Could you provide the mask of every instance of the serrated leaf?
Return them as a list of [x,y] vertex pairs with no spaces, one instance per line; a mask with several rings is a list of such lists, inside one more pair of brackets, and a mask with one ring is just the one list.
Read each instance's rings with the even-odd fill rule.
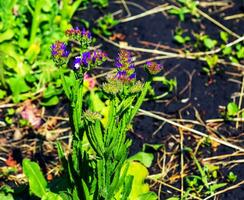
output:
[[23,162],[23,169],[24,173],[27,177],[29,182],[30,190],[30,191],[38,197],[42,198],[45,194],[46,192],[47,182],[44,177],[38,164],[29,160],[30,159],[24,159]]

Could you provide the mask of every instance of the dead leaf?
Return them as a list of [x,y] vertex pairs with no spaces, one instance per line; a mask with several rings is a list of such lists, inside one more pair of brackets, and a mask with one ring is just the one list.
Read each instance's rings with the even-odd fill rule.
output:
[[31,125],[33,128],[37,128],[40,127],[41,123],[41,111],[37,109],[35,105],[33,104],[32,104],[31,100],[25,100],[27,101],[23,102],[22,107],[20,109],[20,114],[22,118],[27,120]]
[[12,167],[17,167],[17,162],[18,161],[14,160],[12,153],[10,153],[9,155],[8,153],[8,158],[5,162],[7,166]]

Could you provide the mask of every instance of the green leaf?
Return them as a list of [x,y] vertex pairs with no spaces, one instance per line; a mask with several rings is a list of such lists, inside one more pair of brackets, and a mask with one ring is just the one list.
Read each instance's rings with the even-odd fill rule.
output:
[[0,193],[0,199],[3,200],[14,200],[13,196],[11,195],[13,194],[5,194],[1,192]]
[[238,50],[237,55],[238,60],[239,59],[243,59],[244,57],[244,46],[243,46]]
[[230,47],[225,47],[222,51],[224,55],[230,55],[232,52],[232,48]]
[[236,103],[232,102],[230,103],[228,103],[227,108],[227,115],[229,116],[233,116],[237,115],[237,114],[239,111],[239,109]]
[[[149,174],[147,168],[140,163],[136,162],[129,162],[129,166],[127,172],[127,176],[133,176],[133,180],[129,197],[127,199],[135,200],[141,195],[149,192],[149,185],[145,183],[145,179],[148,175]],[[124,171],[126,166],[124,165],[122,169],[122,171]],[[120,200],[120,198],[117,198],[117,200]]]
[[8,185],[4,185],[0,187],[0,199],[3,200],[14,200],[13,195],[12,197],[12,193],[14,193],[14,190],[10,187]]
[[15,34],[13,30],[9,29],[7,30],[3,33],[0,34],[0,43],[1,43],[6,40],[10,40]]
[[30,159],[24,159],[23,162],[23,169],[24,173],[27,177],[29,182],[30,187],[30,191],[38,197],[42,198],[45,195],[47,186],[47,182],[44,177],[38,164],[29,160]]
[[3,99],[6,95],[6,91],[0,89],[0,99]]
[[18,95],[22,93],[27,92],[31,89],[26,83],[24,77],[21,77],[17,76],[15,77],[9,78],[7,81],[8,85],[9,85],[11,90],[13,94],[14,95]]
[[214,68],[217,64],[219,60],[218,55],[214,55],[212,56],[206,56],[205,58],[207,63],[210,68]]
[[49,84],[49,85],[46,90],[45,90],[43,94],[43,98],[47,99],[57,95],[61,94],[61,90],[56,89],[55,86],[54,86],[51,84]]
[[142,151],[145,151],[146,149],[151,148],[155,150],[156,151],[160,149],[165,145],[161,144],[152,144],[144,143],[143,146]]
[[176,35],[175,37],[174,35],[174,40],[180,44],[184,44],[185,42],[184,38],[180,35]]
[[44,106],[54,106],[58,104],[59,103],[59,99],[58,96],[54,96],[46,100],[46,98],[44,102],[43,100],[40,104]]
[[180,198],[178,197],[171,197],[166,200],[180,200]]
[[227,177],[230,182],[235,182],[237,179],[237,175],[235,175],[232,171],[230,172],[229,173]]
[[45,193],[43,197],[42,196],[41,200],[63,200],[63,199],[60,195],[50,192],[46,192],[48,193]]
[[130,157],[128,160],[133,161],[137,161],[141,162],[144,166],[149,167],[150,167],[154,158],[153,154],[152,153],[138,152],[138,153]]
[[210,186],[210,191],[213,193],[218,189],[223,187],[227,185],[227,183],[217,183]]
[[213,40],[208,37],[206,37],[203,41],[206,48],[210,49],[210,50],[214,48],[216,46],[217,42],[216,40]]
[[221,31],[220,33],[220,37],[226,44],[228,41],[228,37],[229,39],[228,33]]

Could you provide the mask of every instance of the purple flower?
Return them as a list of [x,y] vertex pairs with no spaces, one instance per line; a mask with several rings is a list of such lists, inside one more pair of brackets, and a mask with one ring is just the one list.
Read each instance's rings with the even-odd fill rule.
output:
[[74,64],[73,62],[73,67],[76,71],[77,70],[80,68],[81,64],[81,57],[75,57]]
[[91,39],[91,33],[89,31],[84,28],[82,30],[82,36],[84,37],[88,37],[86,38]]
[[150,61],[146,63],[146,67],[150,74],[154,74],[153,75],[158,73],[162,70],[162,66],[159,64],[155,62],[150,62]]
[[65,43],[58,41],[56,41],[51,47],[51,53],[54,58],[61,58],[68,57],[69,53],[70,53],[67,49],[67,45]]
[[102,52],[104,51],[99,50],[95,50],[92,54],[92,60],[95,64],[97,61],[102,61],[106,60],[107,56],[106,53]]
[[130,52],[125,50],[121,50],[116,60],[115,65],[116,66],[118,71],[115,77],[117,79],[124,82],[129,82],[133,81],[136,77],[135,68],[133,63],[132,62],[131,54]]
[[67,36],[71,37],[73,39],[78,40],[82,40],[84,39],[90,41],[91,39],[91,33],[87,30],[83,28],[81,31],[79,28],[80,27],[76,27],[71,29],[66,30],[66,32],[65,32]]
[[91,52],[85,52],[83,53],[82,54],[82,60],[81,61],[83,65],[88,66],[89,63],[91,59]]
[[126,71],[122,70],[124,71],[118,71],[116,75],[116,78],[120,80],[125,80],[127,78],[127,74]]
[[130,81],[131,80],[136,78],[136,73],[134,73],[136,72],[132,73],[129,77]]

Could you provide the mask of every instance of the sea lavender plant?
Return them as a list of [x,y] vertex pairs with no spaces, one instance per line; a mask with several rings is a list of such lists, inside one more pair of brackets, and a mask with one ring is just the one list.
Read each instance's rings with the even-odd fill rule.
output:
[[[146,95],[151,83],[151,75],[160,71],[161,67],[157,64],[147,63],[147,70],[151,73],[145,83],[136,80],[136,74],[135,67],[133,63],[131,53],[122,49],[117,57],[115,65],[117,70],[116,74],[110,74],[107,78],[107,82],[103,84],[103,89],[106,94],[109,109],[108,116],[108,120],[103,124],[101,120],[103,116],[100,113],[88,108],[85,112],[83,106],[83,84],[86,73],[95,67],[101,65],[106,59],[106,54],[100,50],[92,51],[88,48],[92,40],[91,35],[87,31],[76,28],[66,32],[70,39],[80,42],[81,48],[81,55],[74,58],[71,68],[71,74],[69,81],[65,78],[63,68],[65,63],[69,63],[63,59],[68,57],[66,46],[57,41],[52,47],[52,55],[56,64],[60,66],[60,70],[63,82],[63,87],[71,106],[70,111],[70,121],[73,133],[72,154],[67,159],[60,145],[58,145],[59,155],[61,159],[69,185],[68,194],[74,199],[101,199],[106,200],[119,199],[130,199],[129,197],[133,180],[133,176],[127,175],[128,163],[128,152],[131,142],[126,136],[132,121],[141,105]],[[92,148],[94,153],[90,154],[83,149],[82,144],[85,134]]]

